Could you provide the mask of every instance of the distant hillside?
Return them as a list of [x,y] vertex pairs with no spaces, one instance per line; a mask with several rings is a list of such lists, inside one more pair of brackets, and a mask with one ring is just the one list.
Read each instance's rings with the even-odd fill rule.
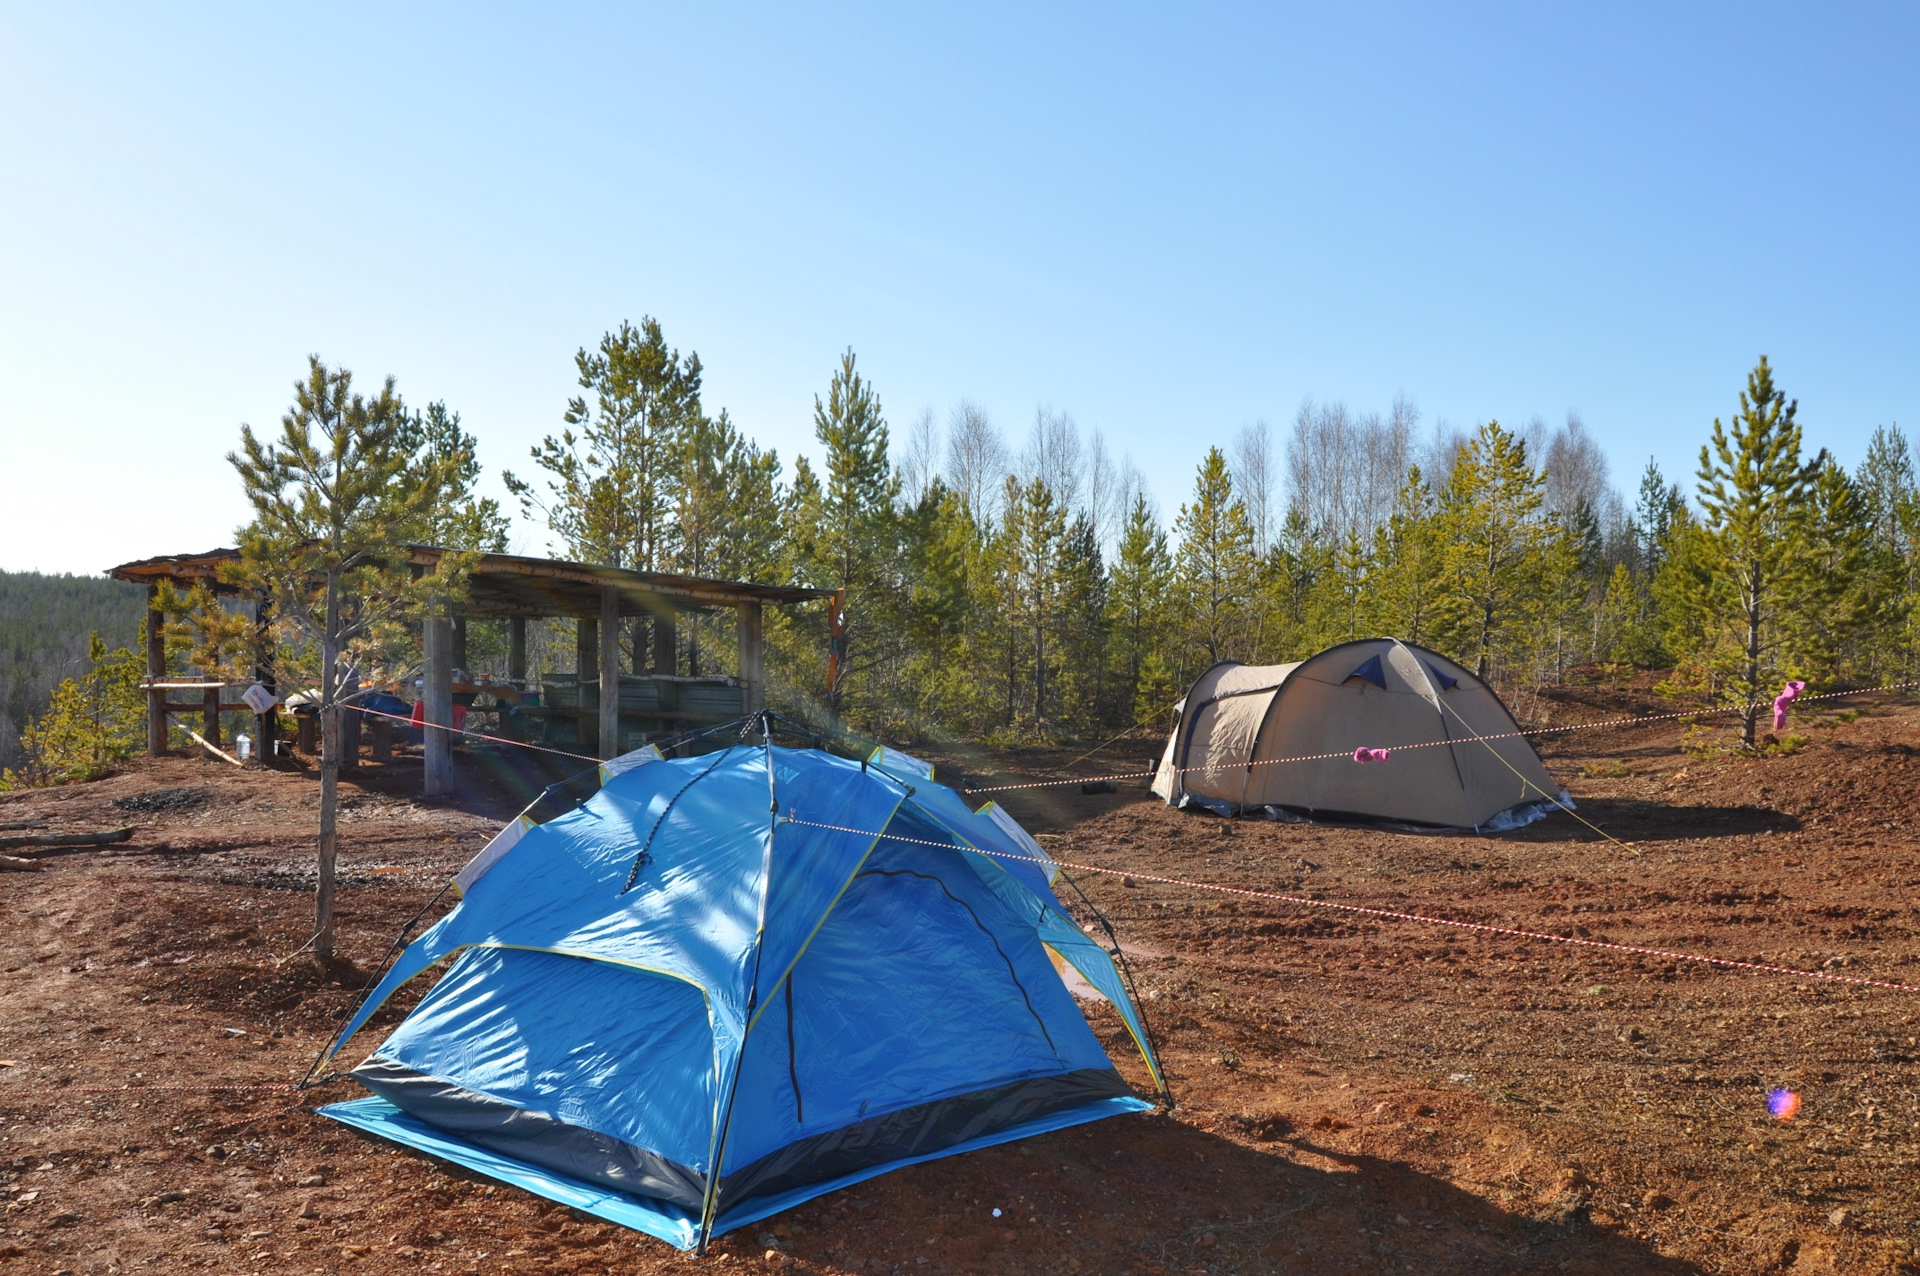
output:
[[27,720],[45,710],[53,686],[84,669],[90,634],[97,629],[111,648],[134,644],[145,611],[145,591],[140,587],[97,577],[0,571],[0,768],[16,762],[19,732]]

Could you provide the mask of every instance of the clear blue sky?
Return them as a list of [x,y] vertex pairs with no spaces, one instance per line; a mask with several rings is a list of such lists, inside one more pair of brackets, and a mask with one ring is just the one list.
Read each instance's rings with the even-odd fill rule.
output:
[[243,421],[274,428],[309,351],[461,410],[493,477],[560,423],[576,349],[623,319],[651,314],[707,364],[707,399],[785,457],[811,448],[810,411],[842,347],[854,346],[896,426],[971,396],[1017,437],[1042,403],[1070,411],[1141,462],[1170,514],[1205,448],[1261,415],[1284,427],[1305,395],[1383,409],[1397,392],[1456,425],[1581,412],[1628,488],[1649,454],[1683,478],[1715,414],[1726,416],[1756,355],[1769,353],[1811,436],[1852,463],[1876,423],[1920,424],[1919,7],[1605,5],[1072,8],[888,5],[865,9],[249,6],[0,6],[0,568],[97,571],[126,558],[226,544],[245,511],[223,457]]

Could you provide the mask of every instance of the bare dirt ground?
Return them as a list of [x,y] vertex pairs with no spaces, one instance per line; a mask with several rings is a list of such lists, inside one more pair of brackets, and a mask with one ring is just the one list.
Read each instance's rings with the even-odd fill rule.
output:
[[[147,1088],[281,1085],[299,1076],[398,928],[514,809],[480,792],[441,806],[413,801],[409,763],[348,782],[341,963],[325,969],[306,956],[316,784],[310,771],[242,772],[208,759],[142,761],[97,784],[0,796],[0,823],[45,819],[54,830],[137,826],[130,844],[0,875],[0,1274],[194,1270],[323,1273],[668,1272],[700,1267],[808,1272],[1823,1272],[1920,1271],[1920,997],[1355,918],[1083,871],[1074,875],[1127,941],[1179,1104],[1172,1114],[1122,1118],[896,1172],[724,1238],[704,1260],[393,1147],[297,1109],[359,1094],[349,1082],[310,1092]],[[1682,753],[1678,726],[1550,736],[1542,751],[1590,819],[1644,852],[1633,856],[1562,815],[1498,838],[1430,837],[1218,820],[1171,811],[1128,785],[1110,796],[1046,789],[1007,803],[1062,858],[1112,868],[1920,984],[1920,707],[1908,702],[1800,718],[1810,742],[1790,757],[1704,760]],[[1667,707],[1629,692],[1569,690],[1552,707],[1556,722]],[[974,774],[1046,771],[1070,754],[1001,752],[962,759]],[[1130,1079],[1146,1080],[1110,1010],[1093,1005],[1089,1017]],[[1773,1086],[1804,1096],[1796,1120],[1772,1120],[1764,1100]],[[1079,765],[1081,773],[1148,762],[1139,743]],[[357,1062],[397,1007],[349,1052]]]

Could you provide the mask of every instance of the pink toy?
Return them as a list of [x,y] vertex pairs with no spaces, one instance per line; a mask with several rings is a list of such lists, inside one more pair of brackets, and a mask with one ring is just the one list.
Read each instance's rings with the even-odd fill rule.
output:
[[1386,749],[1372,749],[1361,746],[1354,751],[1354,760],[1359,763],[1382,762],[1388,760],[1390,750]]
[[1805,688],[1807,684],[1799,679],[1787,682],[1783,691],[1773,700],[1774,726],[1775,731],[1782,730],[1786,727],[1789,706]]

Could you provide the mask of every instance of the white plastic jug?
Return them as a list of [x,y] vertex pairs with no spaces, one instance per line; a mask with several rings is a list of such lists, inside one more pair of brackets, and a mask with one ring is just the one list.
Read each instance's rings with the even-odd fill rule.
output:
[[242,761],[250,760],[252,748],[252,739],[250,735],[243,732],[236,737],[236,745],[238,758]]

